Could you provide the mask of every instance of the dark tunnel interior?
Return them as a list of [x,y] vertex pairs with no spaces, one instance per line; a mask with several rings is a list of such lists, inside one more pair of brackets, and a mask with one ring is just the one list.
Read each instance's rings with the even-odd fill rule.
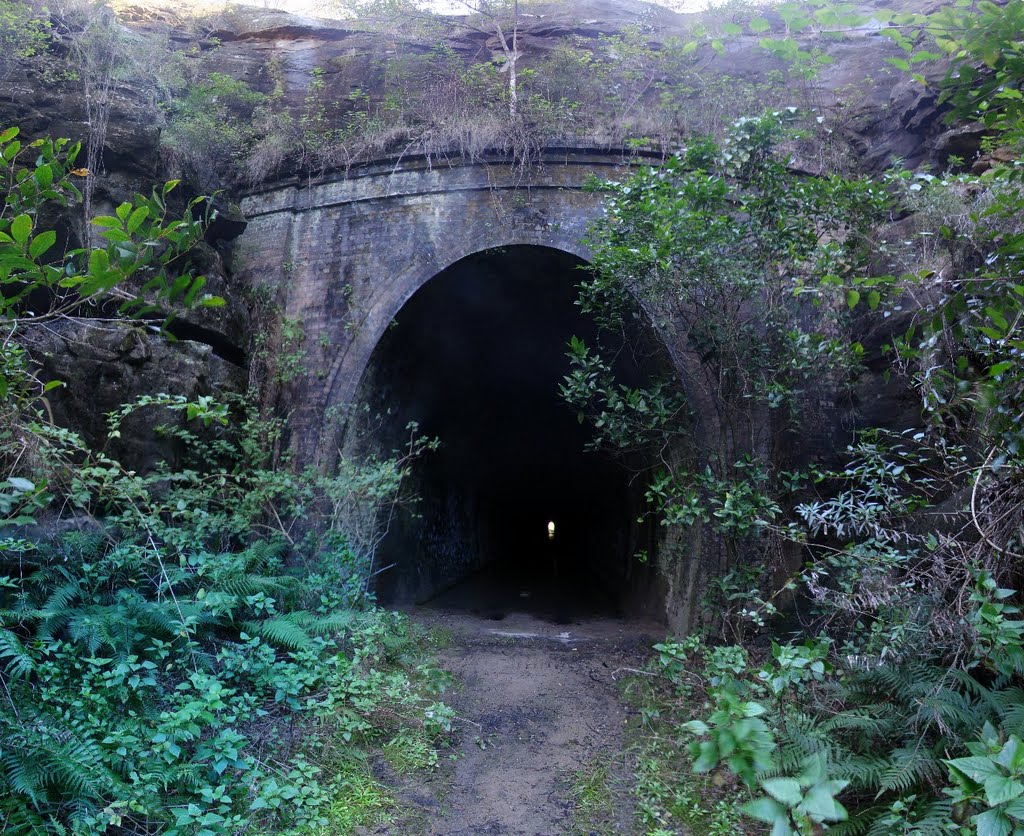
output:
[[[651,549],[649,530],[637,523],[644,485],[609,455],[585,450],[592,431],[559,396],[559,386],[570,368],[567,344],[572,334],[593,342],[597,328],[576,306],[576,285],[583,277],[579,258],[554,249],[519,246],[473,254],[435,276],[409,300],[378,345],[362,383],[361,401],[389,414],[376,432],[377,443],[398,447],[407,423],[415,420],[423,434],[441,439],[441,447],[416,465],[413,479],[420,498],[414,513],[400,511],[381,547],[376,566],[391,566],[376,577],[376,594],[382,604],[427,603],[447,608],[469,610],[497,620],[512,611],[526,612],[563,624],[586,616],[615,616],[635,607],[635,600],[650,596],[648,572],[631,557],[640,548]],[[635,379],[645,373],[642,363],[629,362],[619,373]]]

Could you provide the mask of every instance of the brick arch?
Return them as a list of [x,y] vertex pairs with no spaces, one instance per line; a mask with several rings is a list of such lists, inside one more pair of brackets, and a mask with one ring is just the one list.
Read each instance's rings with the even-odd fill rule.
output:
[[[312,183],[289,182],[248,197],[241,204],[250,224],[236,244],[234,276],[256,290],[272,293],[284,315],[302,323],[305,372],[282,386],[277,406],[288,415],[289,445],[295,466],[333,467],[346,429],[330,419],[335,408],[351,403],[382,335],[405,304],[434,277],[465,258],[484,251],[522,245],[558,250],[589,262],[591,256],[582,242],[589,223],[601,213],[601,196],[582,187],[593,176],[609,179],[624,176],[619,157],[574,154],[559,160],[548,160],[525,173],[512,167],[478,162],[442,168],[421,164],[368,167],[349,176]],[[688,626],[705,564],[710,566],[718,553],[696,533],[685,545],[694,558],[662,565],[666,616],[671,623]],[[690,397],[696,442],[715,435],[718,416],[701,400],[700,360],[679,347],[665,347]]]
[[[455,256],[450,253],[444,263],[421,264],[412,266],[408,275],[389,285],[387,292],[375,301],[373,318],[367,321],[367,327],[332,361],[325,388],[325,409],[352,402],[356,396],[363,375],[382,336],[409,300],[431,280],[459,262],[478,254],[515,246],[529,246],[560,251],[577,257],[587,263],[590,258],[589,250],[576,240],[557,235],[508,235],[496,234],[491,240],[484,242],[478,247]],[[336,439],[326,434],[320,441],[316,457],[319,462],[332,455]]]
[[425,161],[372,165],[348,174],[311,183],[287,182],[246,197],[241,204],[250,224],[236,244],[236,275],[251,287],[271,287],[286,316],[303,325],[305,374],[287,383],[281,394],[281,406],[291,414],[291,447],[297,463],[331,466],[339,437],[327,420],[334,408],[351,402],[377,341],[405,303],[424,285],[450,265],[481,251],[524,244],[555,249],[589,260],[583,240],[588,224],[602,212],[600,195],[583,188],[591,177],[620,178],[627,173],[619,156],[604,152],[562,151],[525,171],[500,160],[479,160],[438,168]]

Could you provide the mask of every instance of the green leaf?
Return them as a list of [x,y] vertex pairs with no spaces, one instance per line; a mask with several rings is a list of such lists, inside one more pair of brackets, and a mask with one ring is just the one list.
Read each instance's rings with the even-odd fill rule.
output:
[[17,136],[20,130],[18,127],[10,127],[1,132],[0,133],[0,143],[5,143]]
[[44,189],[49,188],[53,181],[54,175],[51,166],[43,164],[37,167],[34,173],[34,178],[39,186]]
[[772,27],[770,23],[765,17],[755,17],[748,22],[748,27],[753,34],[760,34],[766,32]]
[[16,243],[24,248],[26,245],[32,230],[32,221],[29,215],[25,214],[21,214],[13,219],[10,228],[10,233]]
[[34,237],[29,247],[29,254],[31,258],[36,259],[40,257],[52,247],[56,240],[56,232],[52,230],[47,230]]
[[987,803],[993,807],[1016,799],[1024,793],[1024,785],[1010,777],[1000,775],[991,777],[985,780],[984,787]]
[[991,377],[997,377],[1013,367],[1013,361],[1002,361],[1004,362],[997,363],[988,368],[988,375]]
[[700,773],[707,772],[716,767],[720,759],[718,747],[711,741],[704,741],[697,747],[695,760],[692,767],[694,771]]
[[789,807],[794,807],[801,802],[803,795],[799,782],[792,778],[772,778],[761,781],[762,788],[773,798]]
[[127,233],[134,233],[149,215],[149,209],[143,205],[133,211],[127,221],[126,226]]
[[1015,800],[1006,805],[1002,810],[1010,817],[1019,821],[1024,821],[1024,797]]
[[998,765],[988,757],[978,756],[972,756],[944,761],[948,766],[955,769],[972,780],[980,784],[990,777],[1003,775]]
[[875,290],[871,290],[868,294],[867,300],[869,308],[872,310],[876,310],[881,300],[881,295],[879,291]]
[[995,324],[1001,331],[1006,332],[1009,326],[1008,320],[1007,319],[1003,312],[991,306],[984,309],[991,322]]
[[846,292],[846,303],[849,309],[852,310],[856,307],[860,300],[861,296],[859,291],[851,289]]
[[774,799],[765,797],[744,804],[741,809],[747,815],[757,820],[773,825],[777,819],[788,819],[788,812],[787,808]]
[[131,239],[128,234],[121,229],[117,228],[110,228],[104,230],[101,234],[103,238],[111,242],[122,243],[129,242]]
[[[1024,747],[1015,735],[1011,735],[994,759],[997,763],[1013,773],[1017,773],[1024,764]],[[1010,597],[1016,592],[1012,589],[998,589],[995,596],[999,599]],[[1013,608],[1013,612],[1018,611]],[[1014,622],[1006,622],[1009,624]]]
[[849,816],[842,804],[835,800],[833,789],[828,783],[822,783],[811,788],[799,808],[816,821],[823,822],[845,821]]
[[95,249],[90,253],[89,262],[89,272],[97,278],[101,277],[109,268],[109,258],[105,250],[99,249]]
[[972,818],[977,828],[976,836],[1008,836],[1012,833],[1013,827],[1011,820],[1000,810],[989,810]]
[[196,299],[206,283],[205,276],[199,276],[194,278],[183,300],[184,305],[191,307],[194,304]]

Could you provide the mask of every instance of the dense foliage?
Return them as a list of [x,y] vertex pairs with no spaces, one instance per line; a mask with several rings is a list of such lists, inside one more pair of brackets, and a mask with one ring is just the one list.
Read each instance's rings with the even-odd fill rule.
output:
[[[1021,356],[1024,301],[1021,148],[1020,4],[959,3],[928,20],[928,35],[955,58],[942,94],[957,118],[977,119],[990,130],[980,171],[946,173],[896,171],[875,183],[834,178],[808,183],[784,167],[794,139],[777,133],[758,144],[756,129],[777,129],[780,113],[740,122],[720,149],[695,141],[674,164],[608,187],[607,215],[593,231],[596,275],[582,285],[581,301],[613,324],[636,299],[679,354],[672,358],[687,376],[683,393],[662,382],[642,390],[617,384],[599,350],[574,342],[564,394],[578,410],[591,416],[604,444],[662,450],[649,492],[653,512],[669,527],[712,526],[736,538],[726,574],[712,587],[709,635],[658,645],[664,691],[647,697],[648,765],[639,783],[652,832],[660,833],[704,806],[679,764],[716,776],[705,793],[736,783],[750,791],[742,813],[771,827],[772,833],[1014,833],[1024,829],[1021,741],[1024,737],[1024,624],[1014,603],[1024,549]],[[806,461],[790,470],[768,443],[741,429],[768,419],[777,431],[807,421],[820,394],[855,382],[862,349],[855,336],[887,320],[889,372],[919,397],[921,418],[915,425],[861,429],[842,457]],[[765,559],[785,550],[785,543],[800,545],[804,559],[785,586],[796,592],[798,623],[772,620],[771,595],[787,565]],[[718,404],[722,431],[687,443],[694,430],[679,415],[687,396]],[[908,41],[904,70],[936,56]],[[738,805],[724,802],[723,829],[741,827]],[[770,624],[795,634],[766,644],[757,635]],[[879,223],[886,217],[912,217],[910,229]],[[679,785],[651,778],[669,770]]]
[[415,640],[403,618],[371,609],[366,590],[381,529],[377,511],[401,499],[407,463],[431,445],[413,436],[409,448],[394,458],[341,463],[332,475],[273,470],[269,453],[280,424],[256,419],[245,404],[160,394],[144,396],[107,416],[108,440],[117,438],[127,417],[145,412],[156,431],[173,442],[174,462],[140,474],[50,420],[45,394],[60,383],[38,380],[22,343],[27,332],[72,316],[83,322],[147,316],[158,321],[179,309],[222,302],[205,294],[188,256],[206,228],[196,200],[175,217],[166,206],[174,182],[92,219],[97,244],[69,250],[43,222],[48,209],[78,200],[77,145],[49,138],[21,144],[15,128],[0,133],[0,278],[4,335],[0,445],[6,476],[0,494],[0,637],[0,829],[14,833],[132,833],[341,832],[385,812],[382,792],[370,777],[361,744],[397,740],[407,761],[430,766],[437,738],[449,729],[450,712],[434,698],[444,678],[408,653]]
[[[790,155],[811,148],[827,159],[825,115],[800,108],[805,80],[830,60],[820,45],[865,21],[853,4],[790,1],[769,12],[741,6],[657,49],[645,24],[520,61],[516,38],[526,3],[486,3],[463,21],[446,21],[411,3],[369,3],[375,13],[404,16],[403,32],[436,38],[466,27],[500,39],[501,58],[474,63],[445,45],[374,61],[375,93],[332,94],[325,67],[311,67],[298,95],[282,65],[269,62],[264,93],[216,70],[195,44],[190,55],[124,29],[106,7],[67,2],[48,14],[0,0],[0,77],[27,66],[86,99],[89,133],[85,165],[70,140],[21,141],[16,128],[0,131],[0,459],[0,522],[9,536],[0,541],[0,828],[16,833],[340,833],[381,812],[385,802],[366,765],[365,744],[387,743],[410,763],[430,766],[452,716],[435,698],[444,677],[407,653],[415,641],[404,619],[374,610],[366,593],[386,507],[404,499],[407,465],[431,445],[418,439],[392,457],[342,463],[331,475],[270,466],[279,425],[241,402],[153,393],[107,416],[110,440],[129,416],[145,415],[175,447],[175,461],[141,474],[49,419],[47,393],[61,382],[38,379],[24,347],[26,333],[68,317],[157,324],[184,307],[217,305],[191,261],[211,213],[204,198],[172,212],[173,181],[93,219],[90,204],[116,88],[130,77],[143,92],[173,163],[200,189],[290,169],[318,172],[388,153],[506,153],[525,166],[547,142],[581,139],[635,149],[654,143],[682,143],[680,155],[605,189],[607,216],[591,230],[594,271],[582,286],[580,305],[616,332],[638,306],[669,350],[675,373],[650,386],[623,386],[602,346],[573,341],[564,398],[594,425],[596,442],[648,463],[649,508],[668,532],[707,531],[703,555],[711,567],[706,635],[658,644],[657,684],[644,686],[637,782],[643,826],[667,834],[682,821],[724,834],[769,825],[774,833],[1024,833],[1024,625],[1015,602],[1024,552],[1022,429],[1024,425],[1024,210],[1023,3],[959,2],[928,16],[876,12],[874,22],[903,52],[889,64],[915,78],[944,52],[953,62],[939,101],[986,131],[981,162],[951,159],[949,172],[895,170],[879,179],[794,172]],[[860,428],[843,454],[809,457],[794,443],[820,427],[823,402],[856,391],[865,358],[859,336],[876,328],[886,334],[882,362],[922,406],[913,425]],[[756,83],[704,78],[701,61],[739,36],[756,36],[787,68]],[[52,214],[82,201],[87,219],[80,247]],[[788,622],[775,612],[780,590],[793,595]],[[276,383],[296,372],[282,353]]]

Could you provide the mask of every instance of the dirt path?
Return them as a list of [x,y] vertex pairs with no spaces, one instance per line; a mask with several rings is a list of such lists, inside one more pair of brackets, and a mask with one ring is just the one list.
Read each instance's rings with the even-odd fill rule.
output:
[[[658,626],[611,620],[591,620],[560,626],[517,613],[497,621],[466,614],[419,610],[412,617],[425,626],[450,632],[451,644],[439,654],[442,665],[455,675],[456,685],[445,698],[459,716],[456,763],[425,786],[410,787],[400,794],[420,811],[417,822],[399,821],[377,833],[446,836],[556,836],[563,834],[631,834],[633,815],[629,798],[628,764],[623,754],[623,728],[627,716],[615,680],[616,671],[637,665],[657,638]],[[581,777],[597,769],[609,774],[612,791],[605,799],[609,804],[597,822],[581,828],[573,793]]]

